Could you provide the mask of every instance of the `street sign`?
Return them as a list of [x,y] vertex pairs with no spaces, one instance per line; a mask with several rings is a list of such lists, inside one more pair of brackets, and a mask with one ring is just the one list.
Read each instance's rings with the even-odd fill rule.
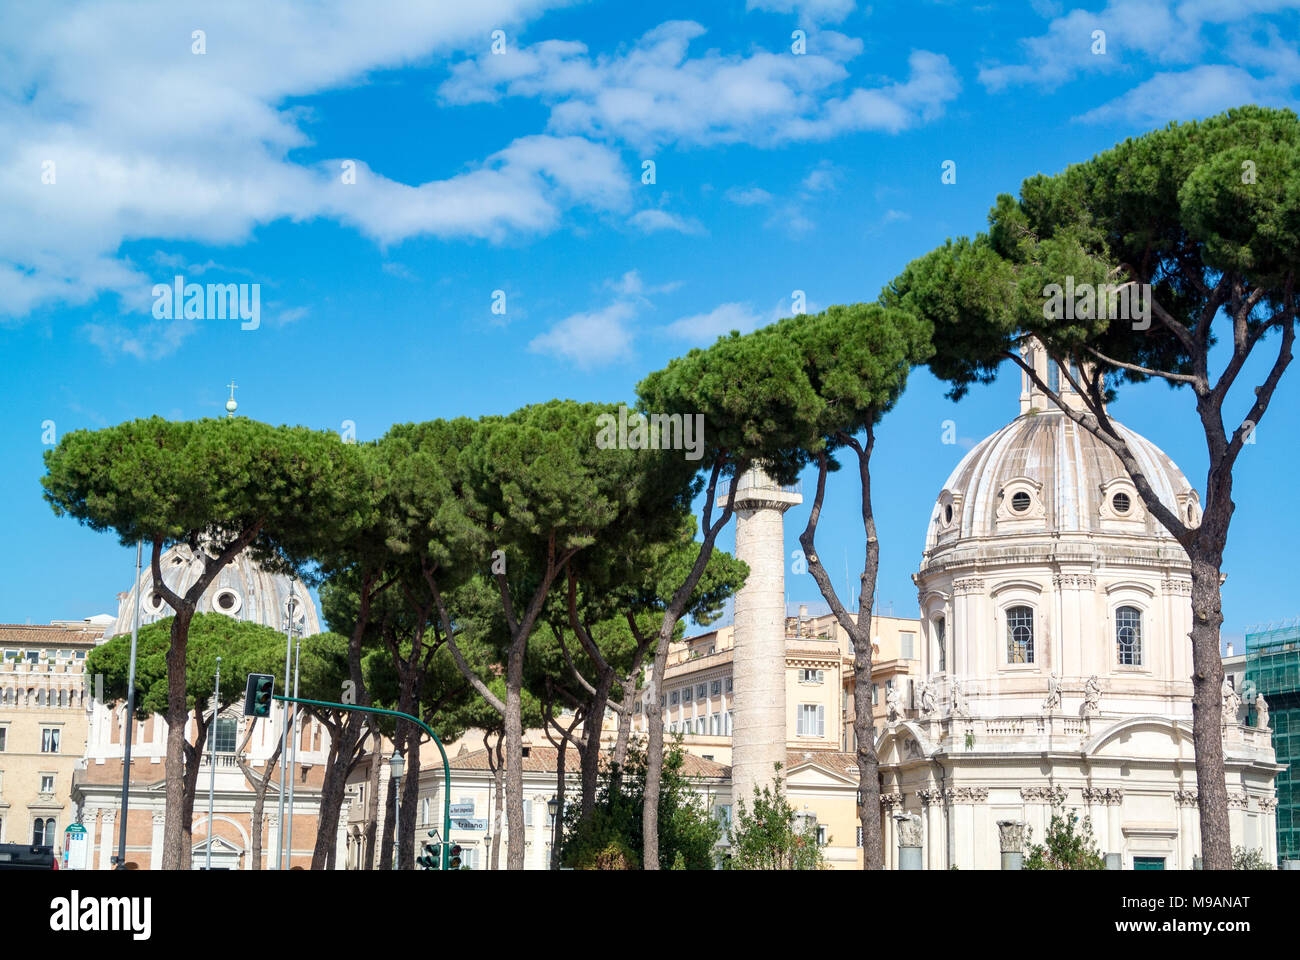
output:
[[474,818],[475,803],[453,803],[450,807],[450,814],[452,818]]
[[481,832],[485,832],[487,828],[487,819],[458,818],[453,818],[452,825],[453,829]]
[[66,828],[63,849],[63,868],[74,870],[86,869],[86,861],[89,843],[89,837],[85,828],[80,823],[74,823]]

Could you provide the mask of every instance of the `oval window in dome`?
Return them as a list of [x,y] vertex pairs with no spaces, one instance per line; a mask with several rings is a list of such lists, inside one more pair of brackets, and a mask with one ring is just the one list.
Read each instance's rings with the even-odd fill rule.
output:
[[1128,513],[1132,506],[1130,497],[1125,493],[1121,491],[1114,494],[1112,501],[1112,506],[1115,512],[1120,515],[1124,515]]
[[1017,491],[1012,498],[1011,505],[1014,512],[1019,513],[1024,513],[1028,511],[1032,502],[1030,495],[1024,491]]
[[239,611],[242,605],[240,597],[236,591],[226,587],[214,595],[212,605],[214,611],[229,615],[233,615]]
[[945,524],[951,524],[953,519],[953,508],[951,504],[946,504],[944,511]]

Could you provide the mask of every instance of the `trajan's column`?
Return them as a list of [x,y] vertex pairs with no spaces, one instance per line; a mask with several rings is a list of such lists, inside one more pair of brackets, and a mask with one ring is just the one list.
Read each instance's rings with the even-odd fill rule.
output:
[[750,566],[748,580],[736,596],[733,665],[732,801],[743,800],[752,811],[754,787],[772,783],[775,762],[786,763],[785,633],[784,554],[783,513],[803,500],[798,493],[783,489],[761,470],[755,467],[740,477],[736,493],[736,556]]

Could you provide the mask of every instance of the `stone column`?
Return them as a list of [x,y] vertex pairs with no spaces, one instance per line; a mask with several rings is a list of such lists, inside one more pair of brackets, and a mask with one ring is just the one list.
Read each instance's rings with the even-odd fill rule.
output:
[[1267,861],[1276,868],[1277,864],[1276,811],[1278,803],[1277,798],[1259,798],[1258,802],[1261,813],[1261,834],[1264,854]]
[[898,869],[903,870],[919,870],[923,869],[922,854],[922,818],[916,814],[909,814],[901,810],[893,815],[898,836]]
[[[154,870],[161,869],[163,859],[165,815],[162,811],[152,813],[151,856],[149,869]],[[128,860],[130,860],[130,855],[128,851]]]
[[266,816],[266,841],[263,848],[264,865],[263,869],[279,869],[280,865],[276,856],[278,847],[280,823],[278,813],[272,813]]
[[1198,849],[1194,843],[1192,822],[1197,816],[1198,797],[1196,791],[1178,790],[1173,794],[1178,813],[1179,826],[1178,849],[1180,869],[1193,869],[1193,861]]
[[930,870],[942,870],[946,868],[944,861],[946,852],[946,834],[942,825],[942,793],[936,789],[919,790],[917,795],[923,804],[925,819],[926,868]]
[[894,817],[896,813],[901,812],[903,799],[900,792],[887,792],[880,795],[883,840],[884,846],[882,862],[884,869],[891,870],[898,869],[897,830]]
[[114,835],[114,825],[117,811],[113,809],[104,809],[101,814],[100,829],[99,870],[108,870],[112,868],[111,857],[115,854],[116,844],[116,839]]
[[1001,857],[1001,870],[1018,870],[1023,868],[1023,840],[1024,822],[1019,820],[999,820],[997,824]]
[[988,789],[983,787],[958,787],[949,789],[945,795],[953,823],[952,832],[956,840],[952,853],[954,863],[960,870],[977,869],[981,866],[977,861],[975,831],[976,827],[975,804],[981,804],[987,799]]
[[[341,807],[337,832],[335,867],[340,870],[347,869],[348,846],[347,842],[348,836],[347,830],[350,810],[349,802],[345,800]],[[417,837],[416,854],[420,856],[420,842]],[[482,868],[487,870],[487,850],[484,851],[485,861]],[[489,824],[491,821],[491,813],[489,812]]]
[[738,479],[735,499],[736,521],[736,556],[749,566],[749,578],[736,596],[733,665],[734,699],[732,754],[733,799],[752,807],[754,789],[773,783],[776,763],[786,764],[787,726],[785,640],[784,548],[783,513],[803,500],[799,494],[785,491],[758,468],[753,468]]

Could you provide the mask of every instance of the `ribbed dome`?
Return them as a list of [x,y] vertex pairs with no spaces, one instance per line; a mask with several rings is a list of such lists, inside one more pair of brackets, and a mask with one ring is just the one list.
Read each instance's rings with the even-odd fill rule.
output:
[[[1166,530],[1146,510],[1119,458],[1102,442],[1058,410],[1027,412],[974,447],[961,461],[946,482],[932,515],[927,536],[927,549],[968,538],[1041,533],[1106,533],[1168,537]],[[1147,439],[1116,424],[1163,503],[1194,523],[1199,521],[1199,497],[1180,470],[1167,455]]]
[[[283,631],[287,626],[288,600],[292,585],[297,601],[294,615],[304,636],[321,632],[315,605],[303,583],[285,576],[268,573],[250,559],[247,553],[242,553],[221,571],[204,593],[197,606],[198,613],[221,612],[239,620],[251,621]],[[178,545],[166,550],[159,561],[164,583],[175,592],[182,594],[194,584],[202,573],[202,560],[192,554],[188,546]],[[164,601],[153,602],[152,575],[147,550],[139,584],[142,588],[141,625],[173,615],[173,611]],[[109,636],[131,632],[135,606],[135,586],[131,590],[119,595],[119,613]]]

